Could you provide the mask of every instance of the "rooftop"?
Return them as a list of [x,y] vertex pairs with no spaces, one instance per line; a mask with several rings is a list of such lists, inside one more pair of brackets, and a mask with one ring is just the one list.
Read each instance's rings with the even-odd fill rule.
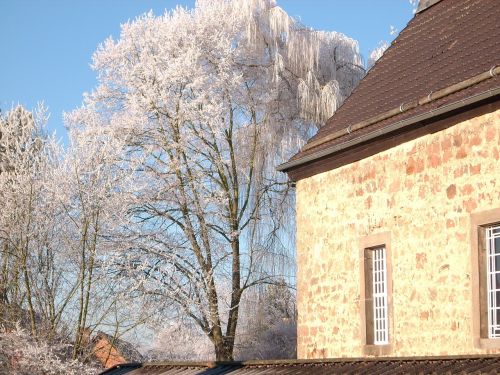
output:
[[[421,4],[421,9],[385,52],[344,103],[302,150],[278,169],[289,173],[291,179],[300,179],[329,169],[311,165],[324,162],[326,158],[334,158],[343,150],[362,144],[365,148],[370,143],[377,142],[381,135],[418,126],[423,120],[444,115],[457,109],[500,97],[500,28],[498,24],[500,17],[500,1],[494,0],[427,0],[427,4]],[[336,167],[353,161],[351,157],[347,162],[329,163]]]
[[208,362],[204,363],[196,362],[168,362],[160,363],[119,365],[104,372],[100,375],[165,375],[181,373],[187,375],[215,375],[228,374],[241,375],[250,374],[254,375],[280,374],[284,375],[305,374],[426,374],[432,373],[436,375],[457,373],[464,374],[493,374],[500,368],[500,355],[477,355],[475,356],[421,357],[397,358],[367,358],[316,360],[292,360],[258,361],[220,363]]

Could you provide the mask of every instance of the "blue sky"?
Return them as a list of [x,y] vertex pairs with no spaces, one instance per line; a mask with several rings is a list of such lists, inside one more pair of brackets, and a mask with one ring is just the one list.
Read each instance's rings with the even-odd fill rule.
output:
[[[67,141],[62,119],[62,111],[68,111],[81,105],[83,92],[91,91],[96,84],[95,74],[90,68],[91,57],[97,46],[109,36],[119,37],[120,24],[152,9],[155,14],[162,14],[165,9],[171,9],[178,4],[191,7],[195,4],[193,0],[0,0],[0,108],[4,111],[19,103],[33,109],[37,102],[43,100],[51,113],[48,130],[56,132],[63,142]],[[302,23],[315,29],[339,31],[359,41],[362,54],[366,60],[369,52],[383,40],[390,41],[395,37],[390,35],[390,25],[401,31],[413,15],[409,0],[278,0],[278,5],[282,6],[290,15],[301,19]]]

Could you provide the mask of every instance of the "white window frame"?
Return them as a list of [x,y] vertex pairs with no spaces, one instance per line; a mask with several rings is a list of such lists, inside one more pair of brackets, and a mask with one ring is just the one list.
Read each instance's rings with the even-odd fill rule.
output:
[[500,224],[490,226],[486,227],[486,241],[487,259],[486,263],[487,287],[488,334],[488,338],[493,339],[500,339],[500,323],[497,312],[500,310],[500,300],[497,300],[497,294],[500,290],[500,283],[497,283],[497,275],[500,274],[500,265],[497,269],[496,261],[496,257],[500,258],[500,249],[497,249],[495,245],[495,239],[500,238]]
[[373,327],[374,331],[374,345],[387,345],[389,342],[389,322],[388,299],[387,260],[387,254],[385,246],[372,248],[373,254],[373,271],[372,275],[373,279],[373,289],[372,293],[373,299],[373,317],[374,323]]

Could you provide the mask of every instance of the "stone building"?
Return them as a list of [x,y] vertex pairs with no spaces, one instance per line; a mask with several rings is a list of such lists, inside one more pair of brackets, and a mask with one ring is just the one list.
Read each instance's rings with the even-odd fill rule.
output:
[[500,0],[428,0],[422,1],[416,14],[347,100],[298,154],[278,168],[296,182],[298,289],[298,359],[378,356],[434,356],[486,354],[500,353]]

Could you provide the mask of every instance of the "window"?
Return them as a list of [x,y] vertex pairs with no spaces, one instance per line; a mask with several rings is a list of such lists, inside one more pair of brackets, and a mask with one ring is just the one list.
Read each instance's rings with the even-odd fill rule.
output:
[[474,343],[476,347],[483,348],[500,348],[500,209],[471,214],[471,231],[472,265],[473,327]]
[[361,279],[361,322],[364,334],[362,338],[364,350],[365,354],[376,355],[389,354],[391,349],[390,343],[391,321],[391,293],[390,250],[389,233],[383,233],[366,237],[361,240],[361,258],[362,262]]
[[365,250],[365,288],[366,294],[365,303],[365,307],[367,338],[367,344],[381,345],[388,344],[389,339],[388,324],[387,283],[387,274],[386,251],[385,246],[382,246]]
[[500,225],[498,225],[488,227],[484,229],[485,235],[486,259],[487,292],[487,316],[488,338],[500,338]]

